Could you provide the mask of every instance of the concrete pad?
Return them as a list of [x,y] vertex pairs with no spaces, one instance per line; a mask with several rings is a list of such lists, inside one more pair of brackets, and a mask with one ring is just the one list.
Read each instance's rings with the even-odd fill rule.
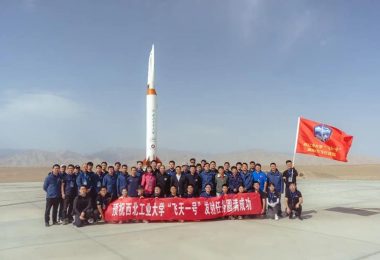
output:
[[126,259],[252,259],[279,259],[380,259],[380,181],[371,181],[310,180],[299,182],[299,188],[304,196],[304,221],[284,219],[277,221],[266,219],[258,219],[193,222],[178,223],[174,222],[166,223],[105,224],[76,228],[71,225],[44,227],[43,217],[45,201],[41,183],[8,183],[0,184],[0,259]]

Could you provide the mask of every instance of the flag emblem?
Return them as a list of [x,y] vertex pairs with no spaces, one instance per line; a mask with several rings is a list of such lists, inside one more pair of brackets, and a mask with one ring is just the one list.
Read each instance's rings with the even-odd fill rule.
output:
[[325,142],[329,140],[332,134],[332,129],[330,128],[325,125],[318,125],[314,127],[314,136],[318,139],[323,142]]

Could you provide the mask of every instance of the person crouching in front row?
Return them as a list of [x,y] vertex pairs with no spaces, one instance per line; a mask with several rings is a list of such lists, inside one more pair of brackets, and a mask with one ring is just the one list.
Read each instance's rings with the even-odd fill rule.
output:
[[111,194],[107,192],[107,188],[104,186],[102,186],[97,196],[96,201],[97,208],[96,215],[97,215],[99,220],[101,221],[105,221],[105,211],[108,205],[110,204],[111,200]]
[[301,216],[302,210],[303,198],[301,192],[296,188],[296,184],[294,183],[290,183],[288,192],[287,192],[285,197],[286,207],[287,205],[286,211],[289,216],[289,220],[290,219],[294,218],[294,214],[297,217],[301,220],[304,220]]
[[273,183],[269,183],[269,188],[267,196],[267,206],[268,204],[267,216],[273,219],[278,220],[279,218],[278,211],[279,213],[280,201],[280,195],[275,189],[275,187]]
[[81,186],[79,190],[79,194],[74,200],[73,210],[75,215],[74,225],[77,227],[82,227],[82,226],[87,224],[91,224],[95,221],[93,212],[91,196],[87,195],[87,190],[86,186]]

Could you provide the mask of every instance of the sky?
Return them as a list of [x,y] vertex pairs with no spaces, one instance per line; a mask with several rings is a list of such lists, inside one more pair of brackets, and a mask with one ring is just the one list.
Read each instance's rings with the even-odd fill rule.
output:
[[0,148],[56,150],[66,150],[89,153],[112,147],[145,148],[145,108],[148,60],[151,44],[155,45],[155,81],[158,97],[158,147],[180,150],[215,153],[257,149],[293,153],[297,121],[300,116],[335,126],[354,136],[351,154],[380,157],[379,141],[380,117],[380,30],[379,1],[291,1],[251,0],[135,1],[67,0],[63,1],[33,0],[0,0]]

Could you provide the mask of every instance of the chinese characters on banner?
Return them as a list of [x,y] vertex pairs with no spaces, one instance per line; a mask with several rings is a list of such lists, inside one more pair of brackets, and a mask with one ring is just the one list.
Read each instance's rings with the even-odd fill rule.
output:
[[299,153],[314,155],[315,156],[327,158],[339,161],[347,162],[347,155],[351,146],[353,140],[353,136],[348,135],[341,130],[332,126],[327,125],[309,120],[304,118],[300,118],[298,132],[296,152]]
[[107,208],[105,214],[105,221],[112,221],[135,220],[149,220],[153,221],[162,220],[202,220],[218,218],[225,216],[252,215],[261,213],[262,208],[259,194],[253,193],[245,193],[241,194],[237,194],[225,195],[220,197],[204,198],[191,198],[187,199],[181,198],[146,198],[142,199],[136,198],[131,198],[119,199],[111,203]]

